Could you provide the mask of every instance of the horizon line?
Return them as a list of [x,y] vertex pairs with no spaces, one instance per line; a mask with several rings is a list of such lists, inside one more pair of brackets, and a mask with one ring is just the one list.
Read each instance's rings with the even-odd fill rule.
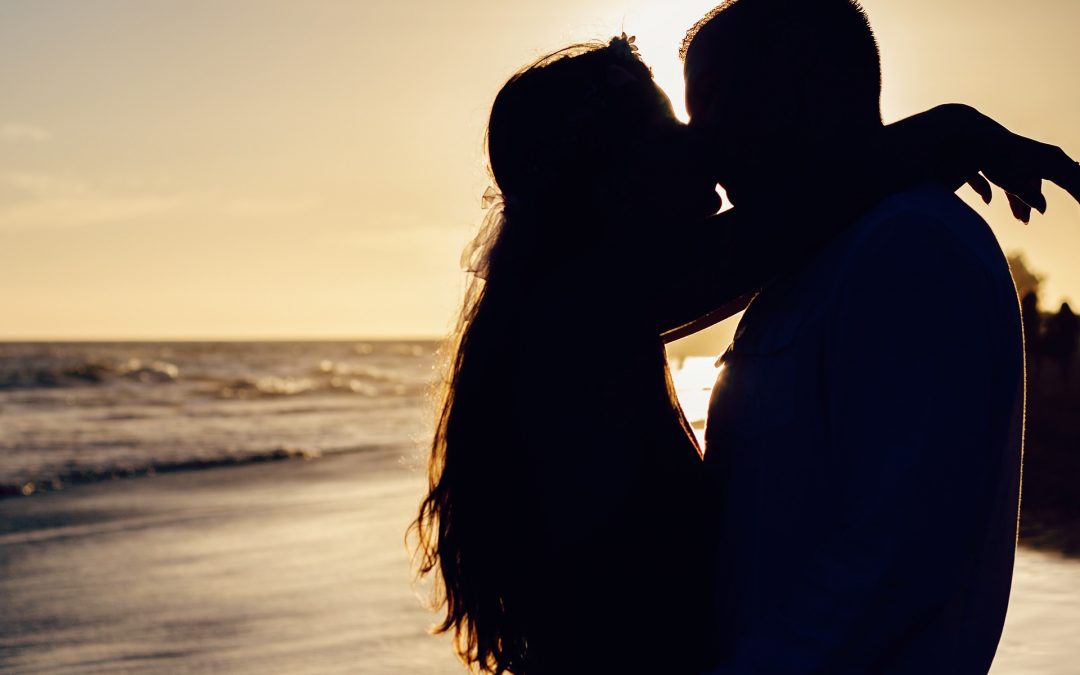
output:
[[445,336],[430,335],[426,336],[413,335],[379,336],[367,337],[345,336],[293,336],[289,337],[269,336],[194,337],[120,337],[112,336],[74,337],[70,336],[62,337],[54,336],[22,337],[0,336],[0,344],[25,343],[181,343],[194,342],[217,343],[244,342],[388,342],[435,342],[443,340]]

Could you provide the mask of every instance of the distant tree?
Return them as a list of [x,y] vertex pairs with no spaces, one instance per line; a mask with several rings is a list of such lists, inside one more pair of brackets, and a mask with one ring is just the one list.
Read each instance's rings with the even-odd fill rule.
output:
[[1026,296],[1030,293],[1034,293],[1037,299],[1042,282],[1046,279],[1044,275],[1035,272],[1028,266],[1025,254],[1021,252],[1015,252],[1008,257],[1008,260],[1019,296],[1022,298]]

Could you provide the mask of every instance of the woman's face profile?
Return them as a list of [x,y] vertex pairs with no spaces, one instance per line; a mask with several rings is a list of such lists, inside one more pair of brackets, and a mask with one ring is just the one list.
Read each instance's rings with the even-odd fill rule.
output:
[[652,123],[642,130],[642,137],[637,163],[641,178],[638,188],[642,199],[650,211],[666,217],[658,225],[668,229],[677,222],[702,219],[715,214],[722,205],[716,191],[717,181],[711,170],[707,143],[700,136],[701,132],[677,120],[668,97],[657,87],[659,105]]

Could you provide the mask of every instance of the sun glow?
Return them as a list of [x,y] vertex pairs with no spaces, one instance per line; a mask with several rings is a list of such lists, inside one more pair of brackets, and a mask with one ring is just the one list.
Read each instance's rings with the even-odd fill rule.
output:
[[657,82],[671,98],[677,115],[685,122],[688,118],[685,108],[682,63],[678,56],[680,46],[687,31],[699,19],[719,3],[715,0],[696,0],[688,2],[668,3],[639,3],[627,11],[618,29],[637,36],[643,57],[652,68]]
[[[0,121],[0,297],[2,338],[150,339],[438,336],[446,333],[460,305],[459,253],[483,219],[478,201],[489,183],[481,147],[490,104],[507,77],[538,57],[574,43],[632,34],[681,118],[686,119],[679,47],[686,31],[720,0],[552,0],[538,4],[487,0],[409,3],[260,1],[257,13],[245,3],[130,2],[101,0],[93,3],[0,3],[0,77],[7,95]],[[892,120],[951,100],[974,104],[1011,128],[1077,152],[1080,136],[1071,112],[1080,107],[1080,90],[1073,86],[1080,45],[1073,37],[1080,13],[1077,0],[1037,0],[986,7],[974,0],[864,0],[883,49],[886,118]],[[1025,249],[1034,267],[1047,275],[1044,298],[1050,306],[1080,286],[1075,205],[1057,188],[1048,188],[1049,214],[1030,229],[1015,227],[1001,198],[986,212],[1006,251]]]

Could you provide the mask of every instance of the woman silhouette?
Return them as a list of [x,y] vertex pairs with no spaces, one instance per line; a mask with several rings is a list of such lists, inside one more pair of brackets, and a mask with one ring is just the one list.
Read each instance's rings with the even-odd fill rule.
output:
[[[794,184],[773,213],[744,213],[740,208],[711,218],[720,205],[701,142],[682,124],[625,35],[608,43],[575,46],[546,57],[512,77],[496,98],[488,125],[487,152],[498,193],[488,193],[489,220],[465,259],[474,276],[450,351],[429,466],[430,488],[416,521],[420,574],[437,574],[446,614],[438,629],[455,634],[459,654],[470,666],[492,673],[697,673],[704,653],[708,573],[697,445],[675,399],[661,336],[751,293],[775,273],[808,257],[870,203],[846,195],[882,196],[935,177],[958,186],[980,169],[974,158],[1008,141],[1012,158],[1021,140],[994,126],[982,133],[978,152],[942,141],[988,125],[977,113],[931,112],[893,129],[891,175],[868,177],[865,186],[838,186],[833,231],[806,230],[779,243],[769,225],[797,216],[807,203]],[[956,166],[946,177],[920,167]],[[1028,204],[1038,202],[1037,188],[1028,188]]]

